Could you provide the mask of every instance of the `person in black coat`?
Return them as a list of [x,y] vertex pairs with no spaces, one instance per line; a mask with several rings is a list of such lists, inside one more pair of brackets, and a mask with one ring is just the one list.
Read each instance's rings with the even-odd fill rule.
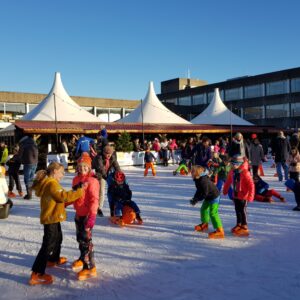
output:
[[92,169],[95,169],[95,174],[98,179],[100,184],[99,207],[98,211],[98,215],[102,217],[103,215],[102,209],[104,204],[105,192],[106,181],[108,177],[109,174],[115,171],[120,171],[120,167],[114,154],[114,151],[112,147],[108,145],[106,145],[103,149],[103,153],[99,153],[93,158],[92,163]]
[[272,153],[275,157],[274,161],[275,161],[276,166],[276,170],[278,175],[279,182],[280,181],[284,180],[283,179],[282,169],[283,167],[285,180],[289,179],[288,178],[288,166],[287,161],[289,156],[290,148],[290,144],[289,142],[284,135],[283,131],[279,131],[277,136],[274,140],[272,146]]

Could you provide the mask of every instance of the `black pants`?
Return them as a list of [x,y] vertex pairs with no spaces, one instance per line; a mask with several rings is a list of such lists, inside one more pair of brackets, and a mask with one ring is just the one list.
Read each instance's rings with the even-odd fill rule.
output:
[[253,177],[256,176],[258,176],[258,172],[259,166],[254,166],[253,164],[252,169],[252,173]]
[[79,259],[83,262],[84,266],[82,267],[85,269],[90,269],[94,267],[95,266],[94,255],[92,239],[92,230],[87,230],[85,229],[85,225],[87,218],[88,217],[80,217],[76,216],[75,218],[76,232],[77,241],[79,244],[80,255]]
[[52,224],[44,224],[44,231],[43,242],[38,254],[32,267],[32,271],[43,274],[45,273],[46,266],[48,261],[56,262],[59,260],[60,256],[62,240],[62,236],[61,225],[60,223],[56,223]]
[[14,187],[14,184],[16,184],[16,189],[17,187],[18,192],[22,192],[22,189],[19,176],[18,172],[12,172],[14,173],[9,173],[9,191],[13,191]]
[[289,175],[290,179],[293,179],[297,182],[299,182],[299,172],[289,172]]
[[246,225],[247,225],[247,212],[246,210],[247,206],[247,202],[246,200],[234,199],[235,208],[237,220],[237,224]]

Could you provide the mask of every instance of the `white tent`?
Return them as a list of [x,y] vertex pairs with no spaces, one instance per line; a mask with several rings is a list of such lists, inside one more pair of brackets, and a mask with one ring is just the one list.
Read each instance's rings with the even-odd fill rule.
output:
[[116,122],[123,123],[153,123],[160,124],[158,123],[171,124],[190,124],[190,122],[180,117],[171,111],[163,105],[157,97],[153,86],[153,82],[149,82],[149,88],[147,94],[144,99],[138,107],[128,115],[121,119]]
[[205,110],[193,119],[190,121],[194,124],[200,124],[221,125],[255,125],[241,118],[235,114],[230,111],[225,105],[221,99],[218,88],[216,88],[214,92],[213,98],[211,102]]
[[94,115],[88,112],[84,109],[80,107],[77,103],[72,100],[64,88],[61,79],[60,73],[56,72],[54,82],[52,88],[46,98],[41,101],[32,111],[23,116],[22,120],[49,121],[55,121],[55,113],[56,115],[56,121],[85,122],[99,122],[100,120]]

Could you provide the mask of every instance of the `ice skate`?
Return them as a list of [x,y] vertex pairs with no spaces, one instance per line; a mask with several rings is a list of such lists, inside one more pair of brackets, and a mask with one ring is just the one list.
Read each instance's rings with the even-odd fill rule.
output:
[[97,275],[96,267],[94,267],[90,269],[84,269],[80,271],[77,275],[78,280],[85,280],[91,278],[98,276]]
[[77,260],[75,260],[72,265],[72,270],[75,272],[80,272],[83,268],[83,262],[79,259]]
[[197,225],[194,227],[195,231],[202,232],[208,231],[208,223],[203,223],[198,225]]
[[222,227],[218,228],[213,232],[210,232],[208,236],[208,238],[213,239],[221,239],[225,237],[224,231]]
[[65,264],[67,262],[67,258],[65,257],[60,257],[58,261],[54,262],[50,261],[47,262],[47,267],[53,267]]
[[29,282],[30,285],[45,284],[52,284],[53,282],[53,276],[52,276],[48,274],[39,274],[41,273],[32,272]]

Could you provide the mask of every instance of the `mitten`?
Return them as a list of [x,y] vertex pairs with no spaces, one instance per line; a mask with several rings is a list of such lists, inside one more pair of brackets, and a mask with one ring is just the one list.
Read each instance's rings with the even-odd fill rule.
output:
[[190,200],[190,204],[193,206],[197,204],[196,203],[200,200],[196,198],[194,198]]
[[89,215],[87,218],[85,225],[85,229],[92,229],[94,227],[96,220],[96,215]]
[[82,186],[82,182],[79,182],[79,183],[73,186],[72,185],[72,190],[75,191],[79,188],[83,187]]

